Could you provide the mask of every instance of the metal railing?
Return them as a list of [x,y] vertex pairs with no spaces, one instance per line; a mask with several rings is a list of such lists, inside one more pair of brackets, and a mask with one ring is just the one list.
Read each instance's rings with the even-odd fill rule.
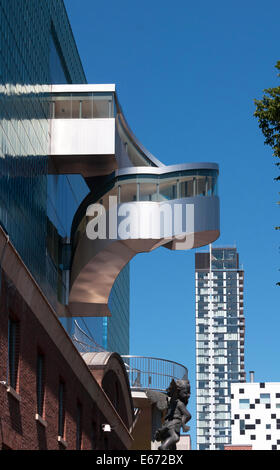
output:
[[132,390],[146,390],[146,389],[162,391],[166,391],[172,379],[177,380],[188,380],[188,371],[186,367],[178,363],[168,360],[157,358],[138,356],[123,355],[122,358],[125,364],[129,378],[130,384]]
[[78,321],[74,320],[74,332],[72,336],[72,340],[74,344],[80,353],[97,352],[101,352],[106,351],[97,343],[96,343],[94,339],[85,333],[77,322]]
[[[149,390],[166,391],[172,379],[177,380],[188,380],[188,372],[187,368],[180,364],[173,361],[157,358],[140,356],[122,355],[123,360],[128,374],[131,390]],[[102,352],[106,350],[99,345],[99,344],[82,329],[76,320],[74,322],[74,331],[72,337],[73,342],[80,353],[95,352]]]

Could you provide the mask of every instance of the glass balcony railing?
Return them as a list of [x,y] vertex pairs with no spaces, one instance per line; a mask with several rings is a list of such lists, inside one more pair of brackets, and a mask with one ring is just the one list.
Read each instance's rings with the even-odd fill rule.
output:
[[84,119],[107,118],[114,118],[116,106],[115,105],[113,93],[104,93],[93,92],[89,93],[62,93],[52,96],[50,115],[52,119]]

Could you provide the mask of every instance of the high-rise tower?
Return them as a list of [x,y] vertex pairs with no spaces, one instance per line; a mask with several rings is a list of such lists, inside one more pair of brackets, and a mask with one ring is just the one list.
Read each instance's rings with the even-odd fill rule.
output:
[[243,270],[239,268],[239,256],[236,248],[230,247],[214,248],[210,247],[209,252],[200,252],[195,255],[196,318],[196,377],[197,399],[197,450],[212,450],[223,449],[224,445],[230,443],[231,424],[230,419],[230,383],[245,381],[244,362],[244,329],[243,296],[244,274]]

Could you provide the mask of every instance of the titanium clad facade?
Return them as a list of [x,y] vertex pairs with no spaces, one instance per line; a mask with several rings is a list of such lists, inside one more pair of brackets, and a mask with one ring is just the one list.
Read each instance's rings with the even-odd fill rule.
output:
[[196,253],[195,258],[196,312],[196,384],[197,396],[196,400],[197,412],[197,450],[223,450],[224,445],[231,443],[230,385],[234,382],[241,382],[245,380],[244,365],[244,326],[243,303],[243,292],[244,272],[239,269],[239,263],[238,254],[235,248],[210,248],[210,253]]
[[[86,84],[86,79],[66,11],[62,0],[0,0],[0,210],[0,222],[24,262],[54,308],[60,303],[64,305],[68,303],[70,250],[69,244],[72,220],[81,202],[89,192],[88,184],[80,174],[48,174],[48,167],[50,135],[50,118],[51,84]],[[114,338],[107,345],[127,352],[129,321],[129,268],[126,272],[127,282],[117,279],[111,295],[114,315],[104,327],[104,338]],[[73,321],[63,319],[61,323],[71,332]],[[94,337],[95,332],[90,330]],[[86,319],[89,326],[90,320]]]

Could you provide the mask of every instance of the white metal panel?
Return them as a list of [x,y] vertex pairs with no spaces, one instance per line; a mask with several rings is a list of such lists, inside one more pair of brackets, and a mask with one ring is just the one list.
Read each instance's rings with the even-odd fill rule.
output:
[[115,152],[115,118],[103,119],[53,119],[51,122],[51,136],[50,155],[113,155]]
[[101,92],[105,93],[108,92],[115,92],[116,89],[115,84],[54,84],[51,88],[51,92],[54,93],[80,93]]

